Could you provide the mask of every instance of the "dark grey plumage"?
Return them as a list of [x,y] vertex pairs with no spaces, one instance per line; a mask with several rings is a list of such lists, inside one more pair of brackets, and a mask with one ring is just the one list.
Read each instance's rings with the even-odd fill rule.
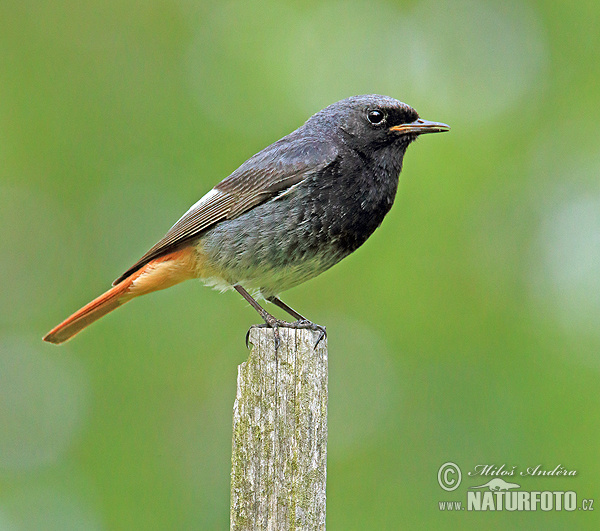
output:
[[[227,272],[227,284],[237,284],[257,290],[265,297],[276,295],[321,273],[357,249],[381,223],[394,202],[404,154],[409,144],[416,138],[416,134],[389,134],[392,125],[414,122],[419,117],[414,109],[394,99],[381,96],[357,96],[332,105],[311,117],[303,126],[250,159],[216,188],[220,190],[233,188],[230,184],[239,180],[239,175],[271,173],[293,175],[295,179],[287,187],[270,192],[269,200],[245,212],[235,219],[225,220],[216,225],[202,237],[202,248],[220,270]],[[374,128],[365,118],[369,109],[386,109],[386,123]],[[215,284],[223,288],[228,286],[215,280]],[[301,170],[303,179],[298,179],[297,168]]]
[[[421,120],[416,111],[402,102],[385,96],[366,95],[349,98],[333,104],[314,115],[300,128],[253,156],[188,210],[157,244],[113,283],[114,287],[76,312],[48,333],[43,339],[56,344],[66,341],[99,318],[135,297],[168,287],[191,278],[199,278],[221,289],[235,288],[275,331],[276,345],[279,337],[277,327],[281,325],[320,330],[322,338],[326,329],[312,323],[277,298],[277,294],[323,272],[362,245],[380,224],[394,202],[404,155],[408,145],[421,133],[448,131],[448,125]],[[293,324],[278,320],[261,307],[246,289],[268,299],[298,320]]]
[[[418,132],[399,133],[390,129],[394,126],[413,123],[420,118],[413,108],[395,99],[377,95],[363,95],[336,102],[312,116],[303,126],[254,155],[190,209],[150,251],[114,282],[119,282],[153,259],[196,240],[200,242],[201,251],[220,274],[206,281],[223,289],[240,283],[268,298],[321,273],[358,248],[381,223],[394,201],[404,154],[408,145],[418,136]],[[374,110],[383,113],[384,119],[375,125],[369,121],[368,114]]]

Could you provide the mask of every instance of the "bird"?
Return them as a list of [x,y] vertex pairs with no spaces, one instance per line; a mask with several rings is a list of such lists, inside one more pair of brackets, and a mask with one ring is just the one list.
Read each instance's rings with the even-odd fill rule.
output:
[[[422,134],[449,131],[449,125],[422,119],[414,108],[392,97],[369,94],[350,97],[329,105],[309,118],[301,127],[255,154],[196,202],[168,231],[163,238],[113,282],[113,287],[77,311],[46,334],[42,340],[56,344],[63,343],[100,318],[136,297],[167,288],[189,279],[200,279],[206,284],[220,290],[235,289],[259,314],[267,327],[273,328],[277,347],[279,326],[320,330],[322,338],[326,328],[312,322],[283,302],[280,297],[281,293],[324,272],[360,247],[380,225],[394,203],[405,153],[409,145]],[[292,323],[277,319],[257,302],[263,300],[273,303],[295,319]]]

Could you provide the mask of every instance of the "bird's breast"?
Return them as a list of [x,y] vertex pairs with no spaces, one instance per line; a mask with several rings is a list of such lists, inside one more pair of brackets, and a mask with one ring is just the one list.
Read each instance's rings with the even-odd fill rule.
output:
[[228,283],[238,282],[248,287],[262,288],[265,293],[277,293],[320,274],[362,245],[380,224],[392,205],[397,186],[397,178],[386,181],[358,173],[333,173],[311,176],[288,193],[259,205],[235,219],[223,221],[202,236],[202,246],[213,269],[220,271]]

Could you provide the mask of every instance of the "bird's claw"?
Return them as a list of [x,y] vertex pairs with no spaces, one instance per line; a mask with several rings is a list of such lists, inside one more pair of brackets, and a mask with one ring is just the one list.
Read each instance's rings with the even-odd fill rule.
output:
[[274,332],[275,351],[277,351],[281,343],[279,328],[282,327],[296,329],[307,329],[319,332],[319,336],[313,347],[315,350],[323,339],[327,337],[326,327],[321,325],[316,324],[308,320],[300,320],[293,322],[289,322],[273,318],[274,319],[265,319],[266,323],[253,325],[251,326],[246,335],[246,347],[249,348],[249,333],[252,328],[272,328]]
[[316,324],[308,320],[304,319],[305,320],[299,320],[291,324],[292,328],[304,329],[308,329],[319,332],[319,336],[313,348],[316,349],[319,344],[321,340],[327,337],[326,327],[321,325]]

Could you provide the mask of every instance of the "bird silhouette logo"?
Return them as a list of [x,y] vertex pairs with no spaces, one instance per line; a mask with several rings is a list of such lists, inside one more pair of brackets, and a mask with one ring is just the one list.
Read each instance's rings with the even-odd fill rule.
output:
[[495,491],[493,492],[502,491],[507,491],[513,489],[520,488],[520,485],[514,483],[510,483],[505,481],[500,478],[494,478],[487,483],[479,486],[468,487],[471,489],[476,489],[488,487],[490,491]]

